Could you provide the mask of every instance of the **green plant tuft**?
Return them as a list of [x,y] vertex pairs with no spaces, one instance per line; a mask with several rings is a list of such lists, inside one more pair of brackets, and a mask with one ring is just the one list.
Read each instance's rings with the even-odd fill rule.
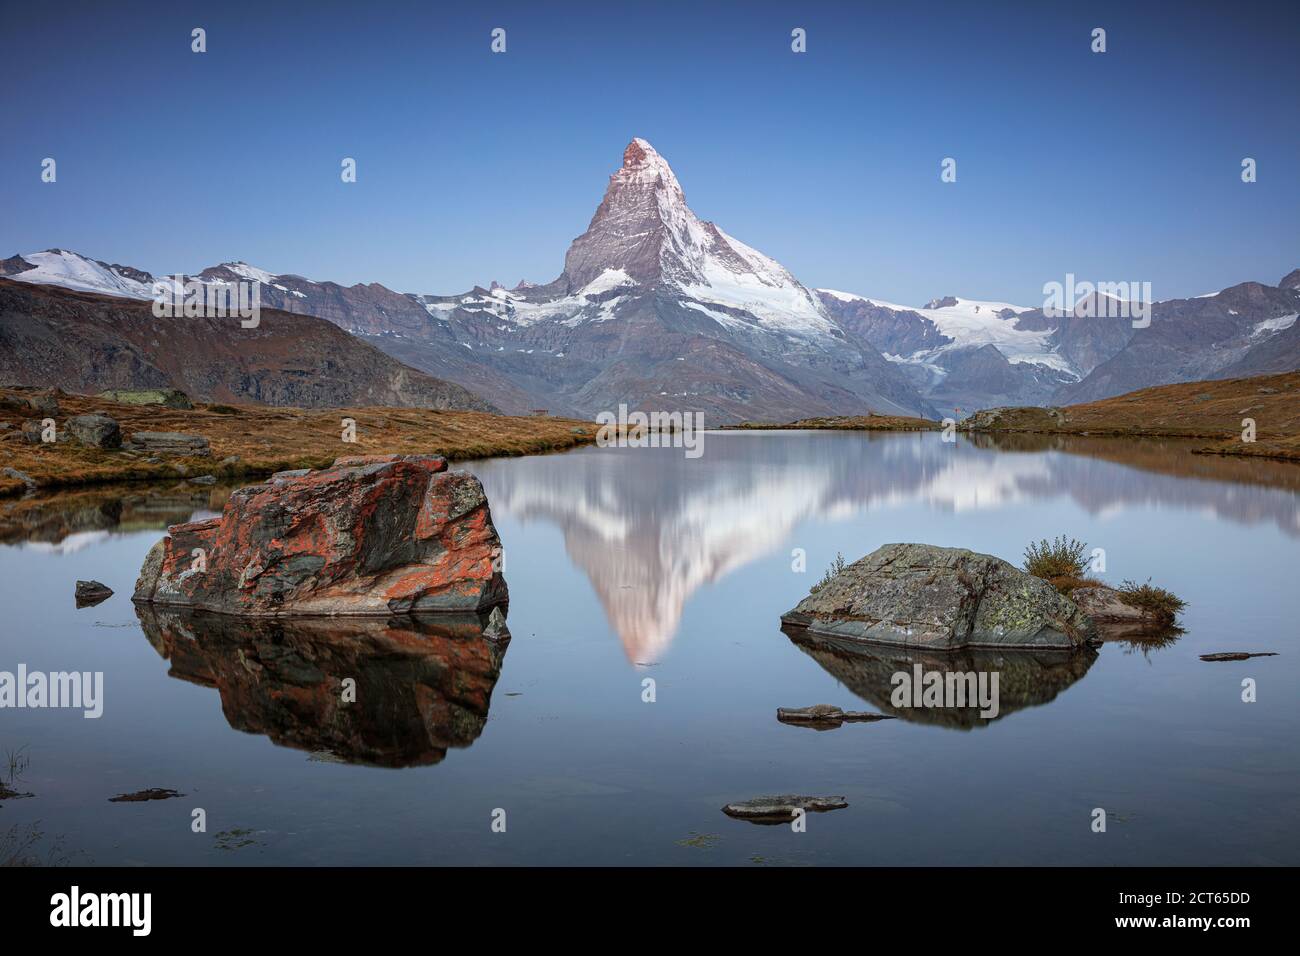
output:
[[836,558],[821,580],[811,588],[811,593],[816,593],[824,587],[837,575],[845,568],[845,561],[842,553],[837,552]]
[[1087,562],[1084,557],[1087,547],[1086,543],[1061,536],[1052,541],[1044,539],[1027,547],[1024,554],[1024,569],[1031,575],[1049,580],[1056,579],[1082,579],[1087,569]]

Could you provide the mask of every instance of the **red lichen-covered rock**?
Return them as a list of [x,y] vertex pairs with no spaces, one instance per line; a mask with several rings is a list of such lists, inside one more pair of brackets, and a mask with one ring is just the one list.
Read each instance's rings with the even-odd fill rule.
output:
[[220,517],[173,526],[147,556],[133,596],[136,602],[199,608],[243,615],[338,615],[481,610],[507,602],[507,588],[499,570],[501,547],[480,482],[473,475],[448,471],[441,457],[383,455],[339,458],[325,470],[278,473],[264,483],[235,490]]

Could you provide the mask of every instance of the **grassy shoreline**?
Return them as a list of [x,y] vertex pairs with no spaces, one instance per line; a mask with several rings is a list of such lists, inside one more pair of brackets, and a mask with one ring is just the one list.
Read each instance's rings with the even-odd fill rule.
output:
[[771,423],[749,422],[720,426],[719,430],[835,430],[864,431],[931,431],[943,428],[940,422],[922,418],[906,416],[889,416],[872,415],[868,416],[832,416],[803,419],[787,423]]
[[[1000,409],[996,420],[977,424],[981,412],[959,424],[958,429],[969,434],[1027,434],[1099,437],[1205,439],[1214,443],[1191,450],[1196,454],[1300,462],[1300,370],[1276,375],[1157,386],[1090,403],[1066,406],[1053,410],[1031,406]],[[785,424],[744,423],[735,429],[809,429],[883,431],[938,430],[943,425],[926,419],[886,416],[812,418]],[[1256,421],[1255,441],[1247,442],[1242,439],[1244,417]]]
[[[83,447],[72,440],[46,444],[27,443],[20,434],[23,421],[43,417],[37,412],[0,405],[0,422],[11,426],[0,431],[0,469],[11,469],[35,481],[37,490],[70,489],[113,483],[167,481],[211,475],[220,481],[262,478],[281,470],[324,467],[340,456],[359,454],[441,454],[455,461],[564,451],[595,442],[596,424],[564,418],[503,416],[480,412],[387,407],[336,409],[307,409],[238,405],[198,405],[193,410],[119,403],[89,396],[61,394],[56,419],[61,430],[68,417],[99,411],[119,421],[124,441],[133,431],[179,432],[208,438],[211,454],[207,457],[164,457],[150,462],[146,453]],[[31,486],[19,477],[0,472],[0,496],[24,493]],[[356,442],[343,441],[344,418],[355,421]],[[25,390],[0,389],[0,397],[33,394]]]
[[[23,440],[22,423],[42,414],[3,400],[33,395],[28,389],[0,389],[0,497],[25,493],[34,485],[38,490],[69,489],[112,483],[181,480],[207,475],[223,481],[262,478],[281,470],[324,467],[343,454],[440,454],[456,461],[563,451],[595,442],[597,424],[566,418],[504,416],[481,412],[385,407],[314,409],[212,404],[186,409],[115,402],[91,396],[59,394],[59,425],[72,416],[101,411],[119,421],[124,438],[137,431],[171,431],[202,436],[210,441],[210,457],[167,457],[150,461],[144,453],[83,447],[72,440],[38,445]],[[984,411],[959,427],[971,434],[1025,434],[1100,437],[1206,439],[1213,443],[1192,450],[1194,454],[1300,462],[1300,375],[1299,371],[1269,376],[1157,386],[1109,399],[1051,410],[1032,407],[1000,409],[993,417]],[[935,431],[944,427],[938,422],[913,416],[823,416],[784,423],[744,422],[722,430]],[[1242,441],[1243,418],[1256,421],[1256,441]],[[343,419],[356,422],[356,442],[343,441]]]

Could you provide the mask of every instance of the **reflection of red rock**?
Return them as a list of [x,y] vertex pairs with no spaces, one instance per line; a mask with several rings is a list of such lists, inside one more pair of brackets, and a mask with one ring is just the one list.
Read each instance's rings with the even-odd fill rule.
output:
[[[509,637],[499,609],[490,615],[396,615],[391,618],[244,618],[192,610],[137,606],[137,612],[148,640],[171,665],[170,675],[219,690],[224,716],[235,730],[265,735],[277,745],[332,755],[346,761],[383,766],[427,765],[442,761],[449,747],[469,747],[482,732]],[[343,680],[355,680],[355,700],[345,701]]]
[[500,545],[480,483],[470,474],[446,471],[446,460],[436,456],[382,456],[342,458],[322,471],[287,472],[232,493],[221,517],[170,527],[170,534],[151,549],[136,586],[136,602],[185,606],[248,615],[311,614],[385,614],[412,611],[475,611],[506,602],[506,585],[499,572]]

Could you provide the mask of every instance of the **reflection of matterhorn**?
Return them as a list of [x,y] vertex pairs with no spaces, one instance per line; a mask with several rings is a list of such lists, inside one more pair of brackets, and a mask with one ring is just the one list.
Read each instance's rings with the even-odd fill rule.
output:
[[[788,435],[748,432],[710,432],[701,459],[689,460],[674,448],[591,448],[562,455],[473,464],[497,515],[552,522],[562,530],[569,558],[586,574],[631,661],[654,661],[664,653],[679,627],[685,603],[701,586],[716,582],[735,569],[767,556],[788,562],[790,548],[802,545],[794,531],[806,520],[836,521],[870,510],[921,504],[953,512],[1006,508],[1057,496],[1067,496],[1092,515],[1156,501],[1179,501],[1189,510],[1207,509],[1234,521],[1273,523],[1289,534],[1299,534],[1291,491],[1236,485],[1229,496],[1216,481],[1190,482],[1100,459],[1083,459],[1058,453],[1008,454],[974,446],[963,438],[956,445],[942,442],[939,433],[872,435],[828,432],[805,433],[795,442]],[[809,557],[808,577],[815,581],[831,556]],[[859,544],[862,555],[889,541],[867,535]],[[784,607],[773,608],[774,623]]]

